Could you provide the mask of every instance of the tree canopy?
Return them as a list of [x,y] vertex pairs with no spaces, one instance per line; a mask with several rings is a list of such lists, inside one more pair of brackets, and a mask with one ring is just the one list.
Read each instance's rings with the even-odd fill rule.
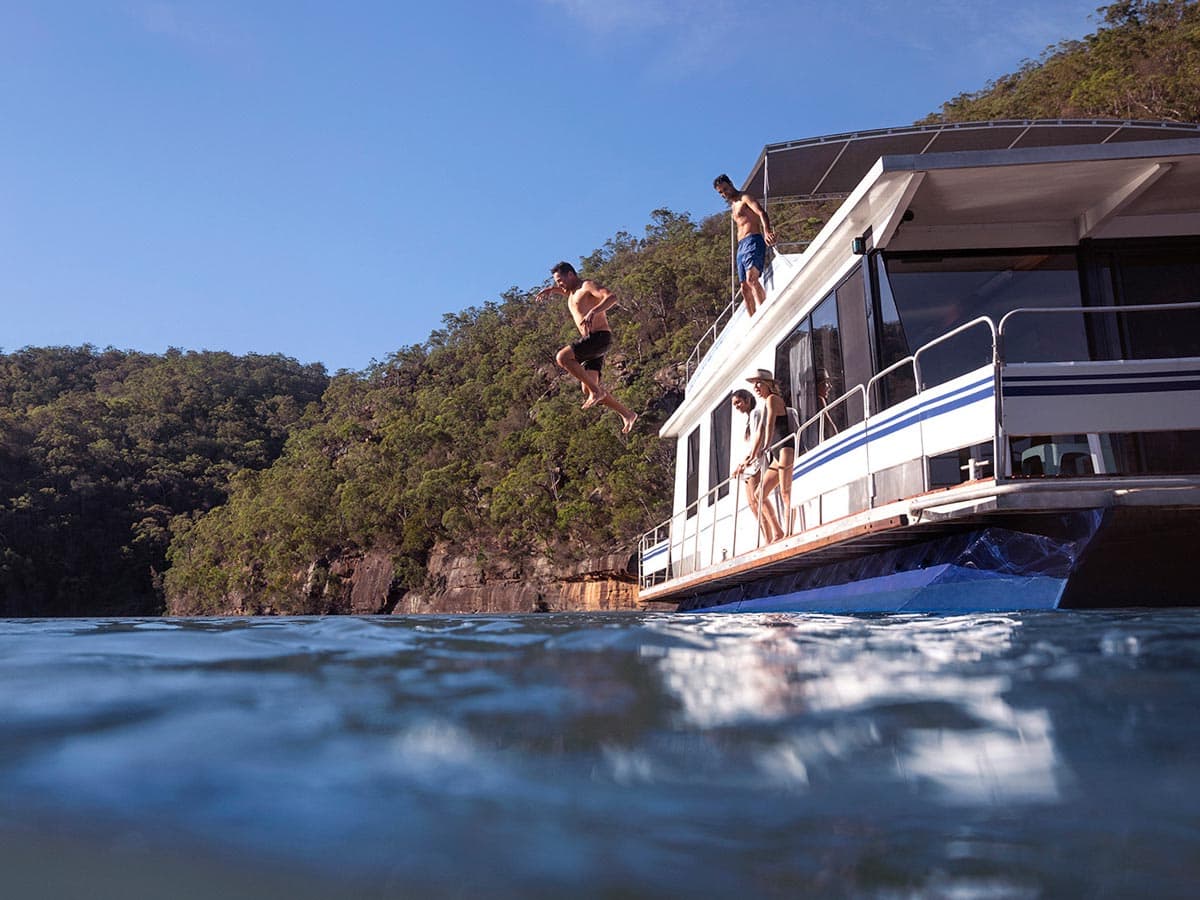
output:
[[148,614],[163,611],[158,579],[165,570],[173,516],[200,513],[223,502],[233,474],[267,468],[280,453],[288,433],[329,382],[321,366],[304,366],[283,357],[171,351],[162,356],[85,347],[28,349],[0,356],[0,615]]
[[[0,355],[0,615],[51,615],[248,612],[331,613],[329,595],[308,584],[338,556],[372,550],[390,555],[400,585],[424,586],[429,554],[439,540],[472,553],[532,554],[562,561],[618,551],[668,515],[674,453],[655,433],[681,396],[683,362],[730,296],[728,216],[697,221],[669,210],[655,210],[642,236],[620,233],[580,261],[580,273],[612,289],[622,301],[612,314],[617,341],[606,361],[604,381],[643,419],[627,437],[614,413],[581,410],[579,385],[558,371],[553,354],[575,334],[560,299],[538,303],[534,289],[512,288],[492,302],[447,315],[428,339],[360,372],[335,376],[283,357],[171,351],[156,355],[89,347],[32,349]],[[979,91],[958,95],[925,121],[1082,117],[1200,120],[1200,6],[1196,0],[1126,0],[1099,9],[1100,28],[1082,39],[1064,41]],[[824,207],[782,212],[775,222],[799,240],[812,236],[832,210]]]
[[989,120],[1011,118],[1106,118],[1165,120],[1185,122],[1200,121],[1200,5],[1194,0],[1123,0],[1098,9],[1102,27],[1080,40],[1065,40],[1048,48],[1037,61],[1025,61],[1016,72],[1000,77],[979,91],[960,94],[942,105],[940,113],[931,114],[922,123]]
[[618,341],[606,360],[605,382],[646,419],[629,437],[620,434],[621,419],[597,409],[582,412],[579,386],[557,370],[553,354],[574,335],[561,297],[537,302],[533,292],[512,288],[499,301],[448,315],[424,344],[403,349],[365,373],[335,377],[316,417],[293,435],[274,467],[236,479],[229,503],[193,521],[179,521],[166,583],[178,611],[202,612],[228,608],[232,597],[243,607],[295,613],[328,611],[300,589],[300,577],[313,562],[349,551],[383,548],[392,554],[398,578],[413,587],[424,582],[426,557],[436,541],[564,559],[626,546],[633,536],[668,515],[666,486],[672,478],[671,451],[654,434],[680,386],[676,369],[728,298],[728,230],[720,217],[698,225],[686,216],[658,209],[642,238],[620,233],[581,263],[581,274],[614,290],[622,303],[611,315]]

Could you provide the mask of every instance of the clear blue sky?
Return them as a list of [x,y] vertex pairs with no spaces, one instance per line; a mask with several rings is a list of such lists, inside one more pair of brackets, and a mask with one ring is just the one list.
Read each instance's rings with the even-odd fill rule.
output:
[[541,282],[557,259],[579,260],[621,230],[641,234],[653,209],[667,207],[700,219],[723,208],[710,183],[723,170],[740,182],[766,142],[912,123],[960,92],[976,90],[1060,40],[1092,33],[1099,0],[892,0],[765,2],[754,0],[472,0],[0,0],[0,347],[90,344],[160,353],[168,347],[274,353],[356,371],[428,336],[444,315]]

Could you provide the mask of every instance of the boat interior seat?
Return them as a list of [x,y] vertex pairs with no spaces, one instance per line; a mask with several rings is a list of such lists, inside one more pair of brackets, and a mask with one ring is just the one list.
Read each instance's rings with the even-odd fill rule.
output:
[[1063,454],[1060,463],[1059,475],[1093,475],[1094,471],[1092,460],[1089,454],[1081,452],[1070,452]]

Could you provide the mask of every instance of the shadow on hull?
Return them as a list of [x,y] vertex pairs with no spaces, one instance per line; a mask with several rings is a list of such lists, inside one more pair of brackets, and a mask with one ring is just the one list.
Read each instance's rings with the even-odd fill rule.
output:
[[1151,606],[1193,606],[1200,600],[1195,575],[1185,563],[1200,550],[1200,510],[1100,509],[1048,515],[1025,515],[994,525],[977,526],[957,533],[851,559],[807,568],[685,598],[677,611],[869,613],[945,613]]

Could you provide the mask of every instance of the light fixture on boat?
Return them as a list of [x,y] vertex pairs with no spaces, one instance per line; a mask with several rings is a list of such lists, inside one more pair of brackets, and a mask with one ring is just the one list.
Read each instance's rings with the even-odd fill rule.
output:
[[866,235],[852,238],[851,246],[851,250],[854,255],[864,255],[866,252]]

